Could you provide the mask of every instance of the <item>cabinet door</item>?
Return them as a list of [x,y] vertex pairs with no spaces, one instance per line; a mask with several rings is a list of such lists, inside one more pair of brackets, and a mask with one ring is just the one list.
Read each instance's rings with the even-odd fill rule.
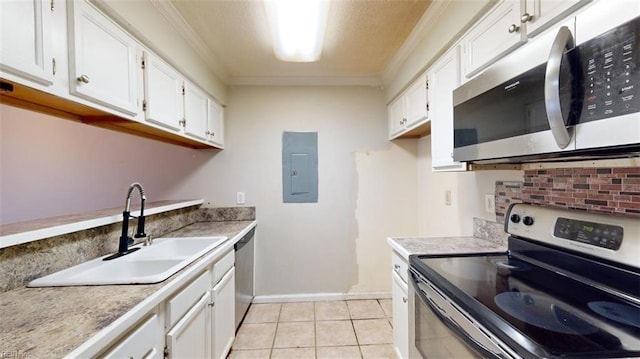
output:
[[210,309],[211,295],[208,291],[201,298],[166,335],[166,342],[169,358],[203,358],[210,357],[211,339],[211,328]]
[[463,41],[464,51],[464,72],[466,77],[471,77],[484,68],[488,66],[495,60],[505,55],[526,41],[526,37],[524,29],[520,21],[521,14],[520,9],[520,2],[512,0],[504,0],[499,3],[481,20],[473,27],[465,37]]
[[207,141],[215,145],[220,148],[224,148],[224,111],[223,107],[216,102],[210,98],[207,99],[208,110],[207,137]]
[[212,351],[214,359],[225,359],[230,349],[234,340],[235,330],[235,268],[232,267],[216,285],[213,289],[214,304],[212,317],[213,321],[213,349]]
[[131,358],[158,359],[163,358],[163,350],[164,344],[162,340],[163,335],[162,330],[162,325],[158,315],[154,314],[130,334],[127,334],[125,338],[112,349],[108,352],[100,357],[107,359],[115,358]]
[[388,108],[389,134],[391,139],[404,130],[406,121],[405,113],[404,96],[401,96],[389,105]]
[[1,0],[0,5],[0,69],[45,85],[49,85],[53,83],[51,43],[52,26],[50,2],[45,0]]
[[67,2],[68,9],[70,78],[70,93],[130,115],[135,115],[137,111],[136,62],[136,51],[137,45],[134,39],[124,32],[87,2],[82,0]]
[[521,16],[521,22],[523,21],[527,23],[527,36],[532,37],[538,34],[545,29],[550,26],[556,21],[580,7],[591,1],[592,0],[526,0],[525,4],[525,8]]
[[148,121],[176,131],[180,131],[180,122],[184,117],[184,108],[183,81],[181,75],[171,67],[152,54],[144,51],[144,73],[145,119]]
[[207,122],[207,95],[194,85],[186,81],[185,82],[185,94],[184,98],[185,104],[184,111],[185,119],[184,128],[185,134],[195,137],[202,140],[207,140],[206,130]]
[[408,285],[399,277],[397,273],[392,272],[392,298],[393,320],[393,340],[396,353],[398,354],[400,358],[409,358],[409,329],[408,306]]
[[406,116],[407,120],[406,127],[410,127],[428,118],[428,93],[427,86],[428,88],[427,76],[426,74],[417,79],[407,91],[405,95],[405,100]]
[[465,164],[453,160],[454,137],[453,116],[453,91],[460,83],[459,47],[455,46],[438,60],[431,69],[429,73],[429,79],[430,85],[433,90],[431,103],[432,107],[431,126],[431,145],[432,165],[433,171],[442,170],[461,170],[465,168]]

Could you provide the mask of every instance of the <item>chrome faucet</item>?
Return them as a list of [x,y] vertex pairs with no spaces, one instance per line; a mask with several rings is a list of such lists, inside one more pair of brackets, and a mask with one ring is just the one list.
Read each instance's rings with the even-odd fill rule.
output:
[[146,199],[143,188],[140,183],[134,182],[129,187],[125,203],[125,208],[123,212],[122,232],[119,241],[119,247],[118,252],[108,257],[104,258],[104,260],[109,260],[117,258],[139,249],[140,248],[134,248],[130,249],[127,247],[135,241],[128,234],[129,228],[130,212],[131,196],[134,189],[137,189],[140,195],[141,201],[140,215],[136,218],[138,219],[136,232],[134,238],[142,238],[147,237],[144,228],[145,223],[144,210],[144,204]]

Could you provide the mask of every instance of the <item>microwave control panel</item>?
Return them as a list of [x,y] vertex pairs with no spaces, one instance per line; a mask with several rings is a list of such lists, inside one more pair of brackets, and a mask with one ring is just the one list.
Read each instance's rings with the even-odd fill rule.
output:
[[579,64],[582,68],[584,100],[582,106],[581,121],[590,121],[623,115],[640,111],[640,17],[638,17],[578,46]]

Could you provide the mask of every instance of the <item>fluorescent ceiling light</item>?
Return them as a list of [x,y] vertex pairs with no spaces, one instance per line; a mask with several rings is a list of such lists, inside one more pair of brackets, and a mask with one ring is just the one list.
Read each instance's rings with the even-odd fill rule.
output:
[[316,61],[320,58],[329,8],[329,0],[267,0],[266,5],[271,31],[274,52],[279,60],[292,62],[309,62]]

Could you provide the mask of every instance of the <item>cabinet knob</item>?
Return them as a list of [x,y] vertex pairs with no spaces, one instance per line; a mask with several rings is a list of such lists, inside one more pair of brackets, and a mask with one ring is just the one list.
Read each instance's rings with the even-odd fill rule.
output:
[[178,124],[182,126],[186,126],[186,119],[182,118],[184,119],[182,119],[177,123],[180,123]]
[[78,83],[79,82],[81,82],[86,84],[90,82],[90,80],[89,76],[85,75],[82,75],[77,78]]
[[510,33],[514,33],[516,32],[521,28],[515,24],[513,24],[509,26],[508,31]]
[[401,269],[400,268],[400,266],[396,264],[395,263],[394,268],[397,270]]
[[405,304],[408,300],[407,297],[403,297],[402,300]]
[[534,18],[528,13],[523,13],[521,17],[521,23],[525,23],[530,21]]

